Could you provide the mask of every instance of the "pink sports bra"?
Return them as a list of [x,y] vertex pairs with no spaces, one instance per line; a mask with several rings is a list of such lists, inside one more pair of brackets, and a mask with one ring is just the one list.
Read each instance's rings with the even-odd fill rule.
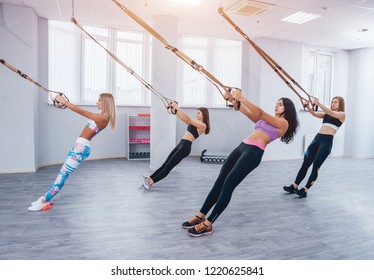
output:
[[270,139],[272,141],[276,140],[278,137],[277,132],[277,128],[269,124],[263,120],[262,119],[258,121],[257,121],[255,125],[255,130],[259,130],[265,133]]

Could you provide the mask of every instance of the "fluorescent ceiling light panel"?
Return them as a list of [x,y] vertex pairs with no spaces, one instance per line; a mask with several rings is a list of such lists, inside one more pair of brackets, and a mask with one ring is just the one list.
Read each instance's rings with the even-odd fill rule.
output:
[[301,11],[282,19],[282,21],[299,24],[302,24],[321,17],[321,15],[314,14],[310,13],[302,12]]
[[186,4],[193,5],[197,5],[203,0],[168,0],[169,2],[173,2]]

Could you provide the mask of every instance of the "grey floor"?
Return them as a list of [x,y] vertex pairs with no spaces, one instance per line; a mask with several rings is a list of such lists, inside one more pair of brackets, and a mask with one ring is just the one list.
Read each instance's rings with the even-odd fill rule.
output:
[[148,191],[141,187],[136,176],[138,171],[147,173],[149,161],[130,161],[123,159],[85,161],[68,180],[63,190],[59,193],[51,210],[40,212],[27,212],[29,204],[43,194],[54,179],[60,166],[45,167],[35,173],[19,174],[0,174],[0,259],[17,260],[44,259],[135,260],[153,259],[192,260],[205,259],[311,260],[374,259],[374,159],[329,158],[322,167],[319,179],[306,199],[299,199],[294,195],[286,194],[282,189],[283,185],[291,183],[302,160],[276,161],[265,161],[238,186],[229,206],[216,222],[213,235],[197,238],[189,237],[180,224],[198,211],[220,170],[221,164],[200,163],[198,156],[186,159],[165,179]]

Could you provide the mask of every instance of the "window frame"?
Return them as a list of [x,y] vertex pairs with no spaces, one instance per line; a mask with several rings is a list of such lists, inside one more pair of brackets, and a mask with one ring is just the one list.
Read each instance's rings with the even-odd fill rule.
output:
[[[149,57],[150,58],[151,54],[147,45],[147,42],[149,38],[149,35],[143,31],[141,31],[130,29],[125,29],[122,28],[118,29],[113,29],[113,49],[116,57],[118,53],[118,42],[127,43],[134,43],[138,45],[139,41],[130,39],[118,39],[118,33],[121,32],[141,34],[142,36],[141,44],[142,50],[142,58],[141,73],[134,70],[134,72],[144,79],[148,84],[150,79],[149,74],[150,73],[149,69],[151,66]],[[150,92],[139,80],[134,77],[131,77],[138,83],[141,90],[142,97],[141,98],[141,104],[118,103],[122,106],[142,107],[146,106],[146,107],[150,106]],[[115,94],[117,100],[117,62],[111,59],[113,64],[112,67],[112,90]],[[124,63],[133,69],[135,68],[124,61]],[[129,75],[131,75],[124,67],[123,70]]]
[[[87,41],[92,42],[96,48],[100,49],[100,50],[104,51],[99,45],[90,38],[81,33],[81,78],[82,76],[80,87],[81,89],[79,95],[78,93],[79,104],[91,105],[95,105],[96,101],[90,99],[86,99],[85,96],[85,45]],[[105,53],[105,60],[107,69],[106,76],[106,83],[105,87],[107,91],[113,93],[112,78],[112,62],[109,56]],[[107,45],[106,49],[110,51],[113,47],[111,38],[112,34],[111,28],[105,27],[92,26],[84,25],[83,28],[86,29],[87,27],[104,29],[108,30]],[[102,39],[106,37],[100,35],[92,34],[90,31],[89,33],[101,44]]]
[[[84,25],[87,27],[103,29],[107,30],[107,36],[92,34],[95,40],[108,42],[106,48],[117,55],[118,42],[131,43],[131,39],[122,38],[118,38],[118,32],[141,33],[143,40],[141,41],[142,49],[142,71],[136,73],[146,81],[150,81],[152,61],[151,57],[153,40],[151,36],[147,32],[129,28],[120,28],[91,25]],[[69,27],[70,23],[66,23],[66,30],[75,34],[73,45],[79,46],[75,54],[77,62],[71,66],[70,71],[73,71],[74,80],[66,80],[65,84],[75,83],[75,90],[66,94],[69,95],[75,94],[70,99],[79,105],[90,106],[95,106],[96,98],[85,98],[85,83],[84,79],[85,71],[85,60],[90,58],[85,58],[86,50],[85,52],[86,45],[91,39],[82,32],[74,28]],[[211,108],[227,108],[223,99],[221,105],[217,105],[217,94],[220,94],[213,84],[200,73],[194,72],[198,75],[200,75],[205,86],[204,93],[204,104],[199,104],[192,102],[188,104],[181,104],[181,106],[188,107],[204,106]],[[117,76],[116,78],[118,63],[113,59],[98,45],[92,41],[95,46],[101,50],[106,57],[105,61],[107,70],[106,73],[105,90],[112,93],[116,99],[118,94],[116,88]],[[214,48],[219,40],[226,40],[221,38],[198,35],[193,35],[183,34],[178,36],[179,45],[181,45],[181,41],[182,36],[200,37],[208,39],[208,44],[204,50],[207,56],[207,65],[201,65],[214,75],[215,67],[219,72],[220,66],[213,66],[216,63],[214,54],[217,50]],[[234,54],[235,60],[238,60],[239,65],[234,65],[234,67],[239,67],[239,76],[233,76],[238,80],[237,84],[233,85],[224,78],[219,79],[226,85],[241,88],[242,79],[243,49],[242,41],[236,40],[227,40],[239,43],[236,49],[239,53]],[[116,102],[116,106],[139,107],[149,107],[151,104],[151,92],[139,81],[135,81],[139,83],[141,90],[142,100],[141,104],[137,103]],[[177,98],[183,100],[183,67],[191,67],[177,58],[178,62],[177,71]],[[57,54],[58,58],[54,61],[62,60],[65,54],[63,50]],[[131,69],[135,69],[136,66],[128,64]],[[125,70],[126,74],[132,75]],[[192,68],[187,71],[194,71]],[[181,103],[187,103],[182,101]],[[59,23],[64,24],[64,22]]]
[[[330,104],[332,97],[333,90],[334,64],[335,59],[334,52],[324,50],[320,50],[315,48],[308,48],[307,52],[308,66],[308,80],[307,78],[308,84],[308,93],[313,96],[318,98],[322,104],[326,105]],[[327,84],[328,90],[327,95],[325,91],[321,94],[320,89],[321,84],[319,83],[323,77],[321,77],[321,73],[320,69],[321,63],[321,56],[327,56],[331,57],[330,69],[329,70],[330,78],[330,82],[328,86]],[[313,64],[314,62],[313,73],[313,77],[311,80],[310,76],[311,72],[310,71],[311,63],[310,59],[310,55],[313,51],[314,57]],[[324,83],[324,88],[326,88],[326,83]]]

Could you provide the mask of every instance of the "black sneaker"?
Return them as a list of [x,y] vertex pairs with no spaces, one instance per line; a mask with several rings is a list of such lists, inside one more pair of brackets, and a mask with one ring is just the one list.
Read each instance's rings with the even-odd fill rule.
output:
[[183,223],[182,226],[182,227],[186,229],[190,229],[202,222],[205,221],[205,218],[201,218],[196,215],[194,216],[188,221]]
[[295,192],[299,197],[300,198],[308,197],[307,196],[307,191],[306,193],[305,188],[300,188],[302,189],[295,190]]
[[213,233],[213,231],[212,226],[208,227],[208,226],[203,223],[205,222],[202,222],[200,223],[194,227],[188,230],[188,234],[194,237],[198,237],[203,235],[207,235]]
[[292,183],[290,186],[285,186],[284,185],[283,190],[289,193],[293,193],[298,189],[294,187]]

